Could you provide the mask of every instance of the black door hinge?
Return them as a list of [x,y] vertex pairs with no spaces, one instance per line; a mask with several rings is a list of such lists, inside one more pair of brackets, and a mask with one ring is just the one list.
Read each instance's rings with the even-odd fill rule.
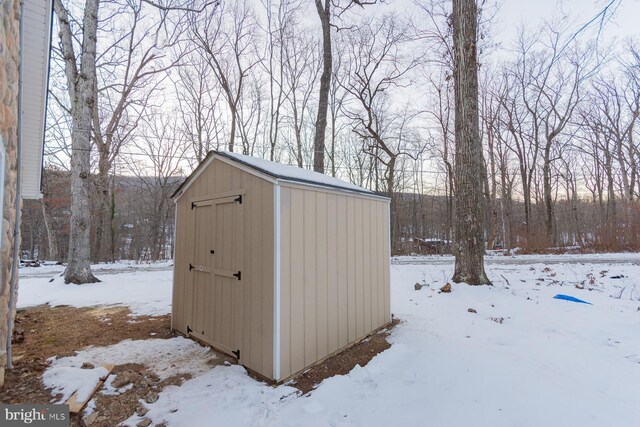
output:
[[210,254],[214,254],[216,252],[214,250],[210,250]]
[[239,202],[237,203],[242,204],[243,200],[242,195],[237,196],[234,200],[234,202]]
[[192,202],[191,205],[191,209],[193,210],[196,206],[195,202]]
[[187,334],[190,334],[193,330],[189,327],[191,326],[187,326]]
[[234,278],[235,277],[239,280],[241,280],[241,271],[237,271],[239,272],[233,274]]
[[189,269],[190,271],[194,269],[195,268],[190,262],[189,267]]
[[232,352],[236,357],[239,361],[240,357],[240,351],[239,349],[235,351],[232,351]]

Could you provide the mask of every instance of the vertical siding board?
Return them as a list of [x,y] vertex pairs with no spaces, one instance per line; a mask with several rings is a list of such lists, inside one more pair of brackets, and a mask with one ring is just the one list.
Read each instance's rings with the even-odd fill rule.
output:
[[347,284],[348,290],[347,294],[348,312],[348,337],[349,343],[357,338],[356,323],[356,272],[356,233],[355,200],[352,198],[347,198],[347,263],[348,279]]
[[372,324],[372,310],[371,299],[372,287],[372,276],[371,271],[374,265],[371,261],[371,208],[374,203],[368,200],[363,200],[362,203],[363,244],[363,250],[360,254],[363,264],[363,296],[363,330],[362,335],[366,334],[373,329]]
[[377,217],[378,203],[375,201],[368,201],[368,209],[370,217],[369,228],[370,241],[369,252],[369,258],[371,277],[370,293],[371,315],[371,320],[372,330],[381,325],[378,313],[378,301],[379,275],[377,274],[378,266],[380,262],[377,257],[377,246],[378,224]]
[[[175,226],[174,266],[173,277],[172,302],[172,328],[176,329],[180,331],[184,331],[184,301],[185,281],[182,275],[182,267],[184,264],[183,257],[184,251],[183,247],[185,239],[182,233],[182,224],[186,221],[181,221],[177,220]],[[175,204],[176,218],[182,219],[184,214],[182,207],[184,204],[183,200]]]
[[384,246],[385,240],[381,230],[384,230],[384,211],[383,211],[385,204],[381,202],[376,202],[376,228],[378,231],[376,235],[377,242],[376,247],[376,253],[375,255],[378,262],[376,267],[378,280],[377,299],[378,324],[383,324],[387,322],[385,315],[384,304],[384,288],[385,284],[384,275],[384,269],[383,264],[390,261],[384,258]]
[[[194,272],[194,277],[196,278],[197,284],[196,293],[194,301],[196,308],[196,320],[194,328],[195,330],[197,326],[197,332],[202,333],[202,328],[204,321],[204,306],[205,302],[204,297],[204,289],[206,285],[205,274],[206,273]],[[195,264],[202,265],[205,240],[201,238],[193,239],[196,244],[196,253],[194,257]],[[203,211],[199,208],[194,209],[197,218],[195,232],[199,235],[206,224],[203,220]]]
[[328,273],[327,252],[327,220],[327,193],[313,191],[316,199],[316,221],[315,226],[317,231],[315,244],[316,250],[316,310],[317,358],[323,357],[329,353],[328,346],[328,288],[327,277]]
[[356,338],[359,338],[363,336],[365,331],[364,324],[364,272],[365,266],[363,258],[363,254],[364,250],[363,245],[364,241],[363,220],[363,204],[362,200],[357,198],[355,201],[355,251],[354,255],[356,267],[356,290],[355,295],[356,317]]
[[[235,282],[230,290],[231,295],[232,317],[232,324],[230,329],[233,336],[234,349],[242,349],[242,343],[243,308],[242,304],[243,286],[243,282]],[[235,246],[236,251],[233,255],[234,259],[234,265],[242,271],[246,271],[243,261],[243,253],[245,245],[244,238],[244,225],[243,220],[246,210],[244,204],[237,206],[239,215],[234,215],[234,222],[235,238],[241,243]]]
[[252,338],[252,350],[250,356],[252,365],[257,372],[262,372],[262,323],[263,282],[260,276],[263,270],[262,259],[260,252],[263,244],[262,241],[265,237],[261,231],[262,223],[261,219],[262,213],[263,195],[260,183],[256,183],[252,186],[254,190],[253,197],[254,203],[251,210],[252,220],[252,249],[251,279],[248,281],[252,289],[252,302],[251,306],[252,326],[251,336]]
[[[225,306],[229,306],[229,301],[225,299],[224,290],[227,284],[223,278],[213,276],[213,285],[215,290],[213,306],[215,307],[215,322],[214,335],[217,341],[221,341],[221,337],[223,328]],[[215,179],[212,183],[212,193],[218,193],[229,190],[228,177],[231,172],[228,165],[218,161],[218,166],[213,169],[216,173]],[[217,238],[220,243],[227,242],[230,237],[229,232],[228,218],[226,210],[213,205],[217,212],[214,216],[216,223],[216,231],[220,231],[223,234]],[[229,254],[225,247],[217,248],[217,255],[213,254],[217,259],[217,265],[221,266],[225,266],[229,265],[228,259]],[[221,214],[217,215],[218,211]]]
[[347,207],[347,198],[344,196],[338,196],[337,201],[337,256],[338,266],[337,270],[338,326],[339,330],[338,339],[338,346],[342,347],[348,344],[349,330],[348,307],[348,269],[347,250],[348,246]]
[[316,328],[317,322],[316,300],[317,296],[316,272],[317,266],[316,249],[315,245],[308,244],[317,240],[316,231],[316,207],[315,192],[309,191],[303,191],[304,203],[304,279],[303,279],[305,291],[304,314],[305,331],[304,340],[304,355],[305,365],[312,363],[317,359],[317,332]]
[[[185,328],[184,332],[187,333],[186,329],[192,321],[192,317],[194,313],[193,298],[195,283],[193,273],[187,269],[188,263],[193,262],[194,244],[193,237],[194,239],[194,227],[193,229],[194,214],[193,210],[189,208],[187,211],[189,215],[185,216],[187,222],[184,227],[186,240],[184,248],[185,258],[186,258],[185,263],[182,267],[185,272],[185,283],[186,287],[185,294],[185,307],[186,311],[184,320],[185,322]],[[188,199],[185,200],[188,204]]]
[[[206,278],[207,282],[205,309],[207,313],[206,320],[205,319],[207,329],[205,332],[208,337],[217,337],[216,330],[219,324],[217,320],[220,312],[220,307],[218,291],[219,285],[213,272],[215,268],[216,261],[215,256],[210,253],[206,250],[210,270],[209,277]],[[215,205],[206,208],[209,212],[206,230],[203,231],[199,238],[206,236],[208,249],[213,249],[216,245],[216,232],[219,227],[217,224],[223,219],[218,217]]]
[[281,377],[286,377],[293,373],[291,369],[291,314],[292,310],[291,287],[291,270],[292,266],[291,255],[291,190],[285,187],[281,189],[281,219],[280,223],[281,239],[281,285],[280,294],[281,298],[280,307],[280,342],[281,346],[280,351],[280,361]]
[[[243,222],[244,226],[243,267],[246,272],[247,280],[241,283],[242,289],[242,329],[241,362],[248,366],[251,362],[252,346],[252,319],[251,304],[253,297],[253,287],[251,281],[252,276],[251,263],[253,253],[252,244],[253,233],[252,224],[252,208],[247,208],[244,212]],[[254,180],[247,176],[246,181],[244,185],[246,202],[247,206],[251,206],[254,202]]]
[[291,371],[296,372],[304,368],[305,342],[305,313],[304,315],[305,301],[304,260],[304,202],[303,191],[296,189],[291,189],[291,203],[290,207],[291,215],[291,257],[289,261],[291,270],[291,321],[290,325],[291,329]]
[[[232,345],[231,351],[237,350],[233,346],[231,336],[233,317],[235,309],[233,305],[233,290],[238,284],[235,279],[220,277],[218,281],[220,290],[222,309],[222,316],[220,336],[224,341]],[[221,206],[224,213],[224,242],[231,242],[239,237],[235,229],[234,223],[240,208],[234,204],[225,204]],[[239,268],[235,262],[235,253],[228,250],[224,250],[225,268]]]
[[390,320],[391,319],[390,304],[390,268],[389,263],[390,255],[389,226],[390,228],[389,217],[389,205],[385,203],[384,210],[384,232],[383,236],[384,241],[383,245],[384,257],[384,268],[383,277],[385,282],[384,287],[385,319]]
[[338,295],[338,227],[337,196],[334,194],[327,194],[327,229],[326,233],[327,239],[327,319],[328,345],[328,354],[340,348],[339,339],[338,306],[339,308]]
[[261,357],[262,369],[262,373],[270,377],[273,375],[273,366],[274,324],[273,320],[274,310],[274,277],[275,275],[273,258],[274,254],[273,252],[275,239],[274,232],[274,208],[273,203],[275,190],[273,185],[265,180],[261,182],[262,203],[261,226],[263,237],[260,258],[262,258],[262,271],[260,275],[262,290],[262,316],[261,320],[262,328],[262,353]]

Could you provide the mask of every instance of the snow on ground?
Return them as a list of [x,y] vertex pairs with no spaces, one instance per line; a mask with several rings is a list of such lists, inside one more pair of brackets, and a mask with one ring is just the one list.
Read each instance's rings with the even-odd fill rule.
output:
[[[492,262],[496,257],[488,257],[487,271],[495,286],[474,287],[454,284],[452,294],[438,293],[438,289],[452,276],[453,260],[446,257],[396,258],[391,269],[392,313],[404,321],[391,334],[392,347],[374,358],[366,367],[356,367],[347,375],[328,378],[307,396],[300,396],[289,386],[270,387],[248,377],[241,366],[194,369],[190,365],[211,356],[197,353],[182,362],[194,370],[194,378],[181,385],[167,387],[145,415],[157,423],[165,421],[169,426],[218,425],[259,426],[467,426],[565,426],[638,426],[640,411],[640,254],[593,256],[517,256],[511,261]],[[140,352],[154,352],[154,340],[119,343],[119,359],[135,363]],[[129,272],[113,276],[146,283],[157,273],[170,283],[170,272],[147,272],[131,278]],[[121,302],[138,299],[129,295],[137,291],[133,284],[117,290]],[[553,299],[556,294],[567,294],[593,303],[589,305]],[[104,282],[105,288],[118,287],[119,280]],[[41,287],[41,293],[57,292],[57,288]],[[134,415],[127,423],[134,426],[140,419]],[[36,287],[39,283],[27,281],[23,288]],[[416,292],[415,282],[428,285]],[[109,348],[92,350],[99,355]],[[159,304],[165,309],[168,299]],[[152,367],[158,362],[146,360]]]
[[33,268],[21,268],[20,273],[17,306],[21,308],[42,304],[59,305],[67,305],[78,307],[101,305],[125,305],[129,307],[133,316],[149,315],[154,316],[170,313],[171,309],[172,263],[136,264],[126,262],[111,264],[96,264],[92,269],[101,282],[79,286],[71,284],[67,285],[61,276],[65,267],[56,265]]
[[[107,347],[90,347],[78,352],[75,356],[66,357],[58,359],[50,358],[51,366],[44,372],[43,381],[46,387],[53,389],[54,393],[61,393],[62,397],[59,401],[64,402],[77,390],[77,400],[81,401],[85,399],[107,370],[100,365],[107,364],[119,365],[129,363],[137,363],[152,368],[161,380],[177,375],[183,374],[200,375],[209,371],[211,365],[207,362],[217,357],[210,348],[201,346],[194,341],[180,337],[169,339],[125,340]],[[111,387],[112,376],[106,381],[105,394],[114,394],[125,391]],[[96,369],[82,369],[83,364],[92,364]]]

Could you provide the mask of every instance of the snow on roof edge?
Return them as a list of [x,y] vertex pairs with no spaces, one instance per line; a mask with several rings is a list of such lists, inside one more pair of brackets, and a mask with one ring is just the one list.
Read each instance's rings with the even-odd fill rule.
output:
[[210,151],[205,158],[177,189],[170,198],[177,198],[189,185],[192,180],[210,163],[211,159],[217,155],[243,165],[272,177],[279,181],[295,183],[333,189],[343,191],[352,192],[368,196],[379,198],[389,199],[387,196],[339,179],[295,166],[282,164],[263,159],[226,151]]
[[367,195],[382,197],[387,197],[377,193],[340,179],[295,166],[282,164],[259,158],[225,151],[218,151],[217,154],[230,159],[267,174],[279,180],[298,183],[315,185],[325,187],[356,192]]

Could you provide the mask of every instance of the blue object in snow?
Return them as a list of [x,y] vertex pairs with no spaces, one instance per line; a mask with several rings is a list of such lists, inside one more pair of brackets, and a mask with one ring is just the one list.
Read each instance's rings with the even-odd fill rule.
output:
[[573,302],[587,304],[592,305],[592,303],[576,298],[572,296],[561,294],[556,295],[552,298]]

